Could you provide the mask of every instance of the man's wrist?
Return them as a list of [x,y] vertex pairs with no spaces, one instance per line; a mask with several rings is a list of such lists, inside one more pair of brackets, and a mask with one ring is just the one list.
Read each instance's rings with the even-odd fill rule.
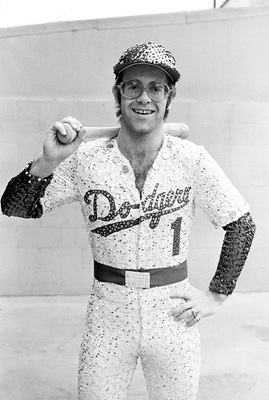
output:
[[224,303],[228,298],[229,296],[224,294],[213,291],[210,289],[207,290],[207,295],[212,298],[215,299],[213,300],[220,304]]
[[52,162],[46,159],[43,154],[40,154],[33,162],[29,170],[30,174],[36,177],[43,178],[41,179],[46,178],[52,174],[55,169],[55,168],[60,164],[56,162]]

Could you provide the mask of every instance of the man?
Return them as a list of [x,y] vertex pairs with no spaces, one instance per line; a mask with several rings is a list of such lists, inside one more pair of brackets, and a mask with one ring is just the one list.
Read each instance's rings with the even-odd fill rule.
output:
[[[175,86],[180,77],[173,55],[163,46],[148,42],[130,47],[124,52],[114,68],[116,78],[113,90],[121,126],[117,137],[97,140],[91,143],[82,143],[84,131],[79,121],[69,117],[53,125],[48,131],[41,155],[22,172],[11,180],[2,198],[2,211],[7,215],[36,218],[60,205],[75,201],[80,201],[94,258],[94,278],[87,310],[86,327],[81,347],[79,371],[79,400],[124,400],[139,356],[140,356],[150,400],[194,400],[197,395],[200,366],[200,348],[197,324],[202,318],[214,314],[233,291],[248,254],[255,230],[248,205],[204,148],[189,141],[165,135],[163,125],[176,92]],[[186,260],[189,246],[191,226],[195,206],[201,207],[215,226],[223,227],[225,235],[216,272],[206,292],[192,287],[188,281]],[[65,138],[67,143],[74,135],[75,139],[65,145],[61,141]]]

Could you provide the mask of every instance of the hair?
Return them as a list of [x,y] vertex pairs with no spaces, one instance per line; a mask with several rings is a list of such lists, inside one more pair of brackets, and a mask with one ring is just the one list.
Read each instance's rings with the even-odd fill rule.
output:
[[[123,74],[119,74],[119,76],[117,77],[112,89],[115,96],[116,115],[119,119],[119,122],[121,119],[121,94],[119,88],[116,86],[118,85],[122,82],[122,78],[121,75]],[[167,74],[168,80],[168,85],[172,90],[168,97],[164,116],[164,120],[166,120],[169,114],[169,111],[172,100],[176,95],[176,89],[175,85],[172,81],[168,75]]]

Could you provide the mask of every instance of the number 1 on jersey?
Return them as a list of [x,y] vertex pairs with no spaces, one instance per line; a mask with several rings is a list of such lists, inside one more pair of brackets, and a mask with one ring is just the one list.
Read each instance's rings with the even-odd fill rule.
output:
[[173,241],[172,256],[175,256],[179,254],[180,244],[180,233],[181,229],[182,217],[178,217],[171,225],[171,229],[175,230],[174,231],[173,237]]

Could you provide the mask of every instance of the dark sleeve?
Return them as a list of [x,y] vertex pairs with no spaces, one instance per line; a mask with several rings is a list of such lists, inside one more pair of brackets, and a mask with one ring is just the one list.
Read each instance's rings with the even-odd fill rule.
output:
[[22,172],[21,172],[15,177],[10,180],[1,198],[1,209],[3,214],[9,216],[14,216],[24,218],[39,218],[42,216],[43,212],[42,206],[40,200],[44,195],[46,187],[48,186],[53,176],[53,174],[46,178],[39,178],[31,175],[29,171],[32,164],[31,161]]
[[246,213],[239,219],[223,227],[226,233],[225,234],[220,256],[216,272],[210,284],[209,288],[211,291],[230,296],[235,288],[237,280],[242,270],[247,258],[255,232],[256,228],[250,214]]

